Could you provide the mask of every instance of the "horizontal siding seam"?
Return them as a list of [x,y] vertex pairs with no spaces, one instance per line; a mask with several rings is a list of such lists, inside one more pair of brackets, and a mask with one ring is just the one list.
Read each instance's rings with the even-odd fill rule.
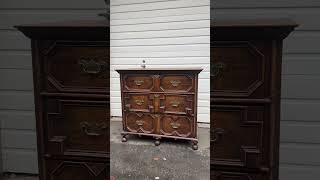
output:
[[[132,3],[134,1],[131,1],[131,3],[127,3],[115,4],[111,4],[110,2],[110,6],[111,8],[113,7],[127,5],[137,5],[141,4],[139,5],[147,4],[151,4],[161,2],[168,2],[168,0],[160,0],[156,1],[146,2]],[[179,0],[169,0],[172,1],[181,1]],[[128,2],[130,1],[125,1]]]
[[152,11],[167,10],[171,10],[175,9],[173,10],[180,9],[191,8],[202,7],[206,7],[209,5],[201,5],[197,6],[193,6],[183,7],[176,8],[178,7],[169,8],[153,9],[149,10],[147,9],[145,10],[131,11],[115,12],[113,12],[111,13],[115,15],[116,14],[128,13],[135,12],[148,12]]
[[[112,25],[112,24],[111,22],[112,27],[114,27],[126,25],[126,26],[131,25],[141,25],[152,24],[156,24],[154,23],[159,24],[169,23],[184,22],[195,22],[200,20],[203,21],[201,20],[205,21],[204,20],[210,21],[210,18],[199,18],[201,19],[187,20],[171,21],[155,22],[143,23],[127,24],[120,24]],[[170,17],[172,16],[167,16]],[[140,18],[143,19],[145,18]]]

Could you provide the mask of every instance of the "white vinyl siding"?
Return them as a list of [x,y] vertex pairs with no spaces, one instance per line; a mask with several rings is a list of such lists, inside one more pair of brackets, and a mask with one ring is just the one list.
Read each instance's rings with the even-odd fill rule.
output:
[[282,72],[282,95],[281,118],[281,134],[280,157],[280,180],[299,180],[303,179],[314,180],[318,180],[320,176],[320,159],[318,154],[320,151],[320,120],[319,116],[320,108],[320,48],[319,44],[320,40],[320,25],[319,21],[320,11],[320,1],[316,0],[304,0],[306,1],[294,0],[290,1],[286,0],[272,0],[266,1],[244,0],[231,0],[227,1],[223,0],[216,0],[211,2],[211,18],[231,18],[235,19],[240,18],[249,18],[253,19],[266,18],[292,18],[301,24],[284,42],[284,48]]
[[4,172],[31,173],[38,173],[37,156],[35,122],[33,90],[31,51],[30,40],[21,33],[13,28],[14,25],[29,24],[45,22],[50,22],[74,20],[85,19],[97,19],[97,13],[104,12],[106,7],[103,0],[92,0],[88,1],[70,0],[30,0],[26,1],[16,0],[1,0],[0,5],[0,98],[0,162]]
[[119,74],[114,70],[120,68],[139,68],[142,63],[142,60],[146,60],[147,68],[181,68],[200,67],[204,69],[199,76],[198,113],[198,122],[209,123],[210,119],[209,99],[210,83],[210,74],[209,70],[210,64],[210,0],[111,0],[111,76],[111,116],[121,116],[121,109],[120,86]]

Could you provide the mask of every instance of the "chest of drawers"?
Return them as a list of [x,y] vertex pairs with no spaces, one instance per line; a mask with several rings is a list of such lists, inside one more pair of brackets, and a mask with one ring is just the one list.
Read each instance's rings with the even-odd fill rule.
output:
[[32,40],[33,71],[35,104],[37,127],[38,150],[39,172],[41,180],[68,180],[72,179],[83,180],[104,180],[109,178],[109,149],[110,145],[109,126],[110,121],[109,90],[109,24],[103,21],[83,21],[75,22],[18,26],[16,27]]
[[280,110],[281,59],[282,55],[282,40],[297,26],[292,21],[233,21],[213,22],[211,28],[211,75],[210,79],[211,83],[210,93],[211,143],[211,180],[278,180],[279,148]]
[[197,104],[198,74],[202,69],[125,69],[121,70],[119,69],[121,85],[122,113],[123,131],[123,141],[127,141],[126,135],[130,134],[139,135],[151,136],[156,139],[155,144],[159,146],[161,138],[169,138],[191,140],[193,149],[197,149]]

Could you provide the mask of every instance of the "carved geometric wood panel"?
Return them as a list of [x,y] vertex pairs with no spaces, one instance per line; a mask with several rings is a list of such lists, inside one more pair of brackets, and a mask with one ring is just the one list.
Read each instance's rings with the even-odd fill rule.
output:
[[110,81],[109,80],[109,63],[107,63],[109,58],[109,51],[106,51],[106,45],[102,43],[100,45],[99,43],[92,45],[93,44],[74,45],[70,42],[56,42],[45,52],[46,72],[47,76],[46,85],[46,90],[50,91],[67,92],[89,92],[106,93],[105,90],[109,85]]
[[149,75],[143,74],[132,74],[128,75],[125,75],[123,78],[123,83],[126,90],[130,90],[151,91],[154,87],[154,79],[155,77]]
[[168,113],[184,115],[193,115],[194,97],[193,95],[164,95],[164,98],[160,100],[160,112],[163,113]]
[[150,134],[151,133],[155,133],[156,124],[158,119],[156,115],[145,113],[139,113],[131,112],[133,113],[128,113],[123,116],[125,116],[124,119],[125,119],[124,123],[127,130],[131,132],[144,133]]
[[109,178],[108,175],[109,168],[107,164],[101,163],[80,162],[72,161],[49,160],[48,160],[47,162],[48,178],[45,179],[52,180],[68,180],[72,179],[81,180],[104,180]]
[[109,130],[110,116],[108,103],[103,101],[83,101],[63,100],[49,99],[47,102],[47,115],[46,119],[47,125],[48,149],[47,150],[49,154],[68,155],[87,153],[91,153],[103,157],[106,155],[102,155],[109,151],[109,137],[110,139]]
[[193,130],[193,118],[186,116],[165,115],[163,115],[160,120],[160,130],[161,134],[169,136],[189,137],[190,135],[192,138]]
[[248,97],[260,87],[264,84],[265,66],[265,59],[264,55],[260,52],[256,46],[251,43],[247,42],[239,42],[231,44],[218,43],[213,45],[211,49],[212,54],[211,58],[213,62],[211,66],[211,91],[215,97],[220,96],[231,96]]
[[263,107],[257,106],[216,105],[215,105],[211,106],[211,122],[212,120],[211,132],[213,143],[211,143],[211,162],[215,167],[222,166],[231,166],[253,168],[259,168],[261,165],[263,138],[263,130],[264,112]]
[[189,75],[178,75],[180,74],[175,75],[169,74],[171,75],[163,75],[161,76],[160,87],[161,90],[167,92],[173,91],[176,92],[188,92],[192,90],[194,85],[194,77]]

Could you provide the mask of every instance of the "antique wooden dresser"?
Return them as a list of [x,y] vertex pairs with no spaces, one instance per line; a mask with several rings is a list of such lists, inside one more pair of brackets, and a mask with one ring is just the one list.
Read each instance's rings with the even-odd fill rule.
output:
[[246,21],[216,21],[211,23],[211,80],[210,89],[211,93],[210,97],[211,101],[210,117],[211,121],[211,180],[278,180],[279,149],[280,107],[281,62],[282,52],[282,41],[297,25],[291,21],[283,20],[274,21],[270,20],[258,21]]
[[160,145],[160,138],[169,138],[190,140],[192,143],[192,147],[195,151],[198,147],[197,132],[197,104],[198,74],[202,69],[129,69],[117,70],[120,74],[121,87],[123,132],[121,133],[123,136],[122,142],[128,141],[125,136],[129,134],[151,136],[156,138],[155,145]]
[[32,40],[32,48],[35,104],[37,127],[39,171],[40,175],[40,180],[68,180],[72,179],[81,180],[105,180],[109,178],[109,122],[110,118],[109,101],[109,23],[102,21],[82,21],[80,22],[73,22],[46,24],[30,25],[24,25],[16,27]]

